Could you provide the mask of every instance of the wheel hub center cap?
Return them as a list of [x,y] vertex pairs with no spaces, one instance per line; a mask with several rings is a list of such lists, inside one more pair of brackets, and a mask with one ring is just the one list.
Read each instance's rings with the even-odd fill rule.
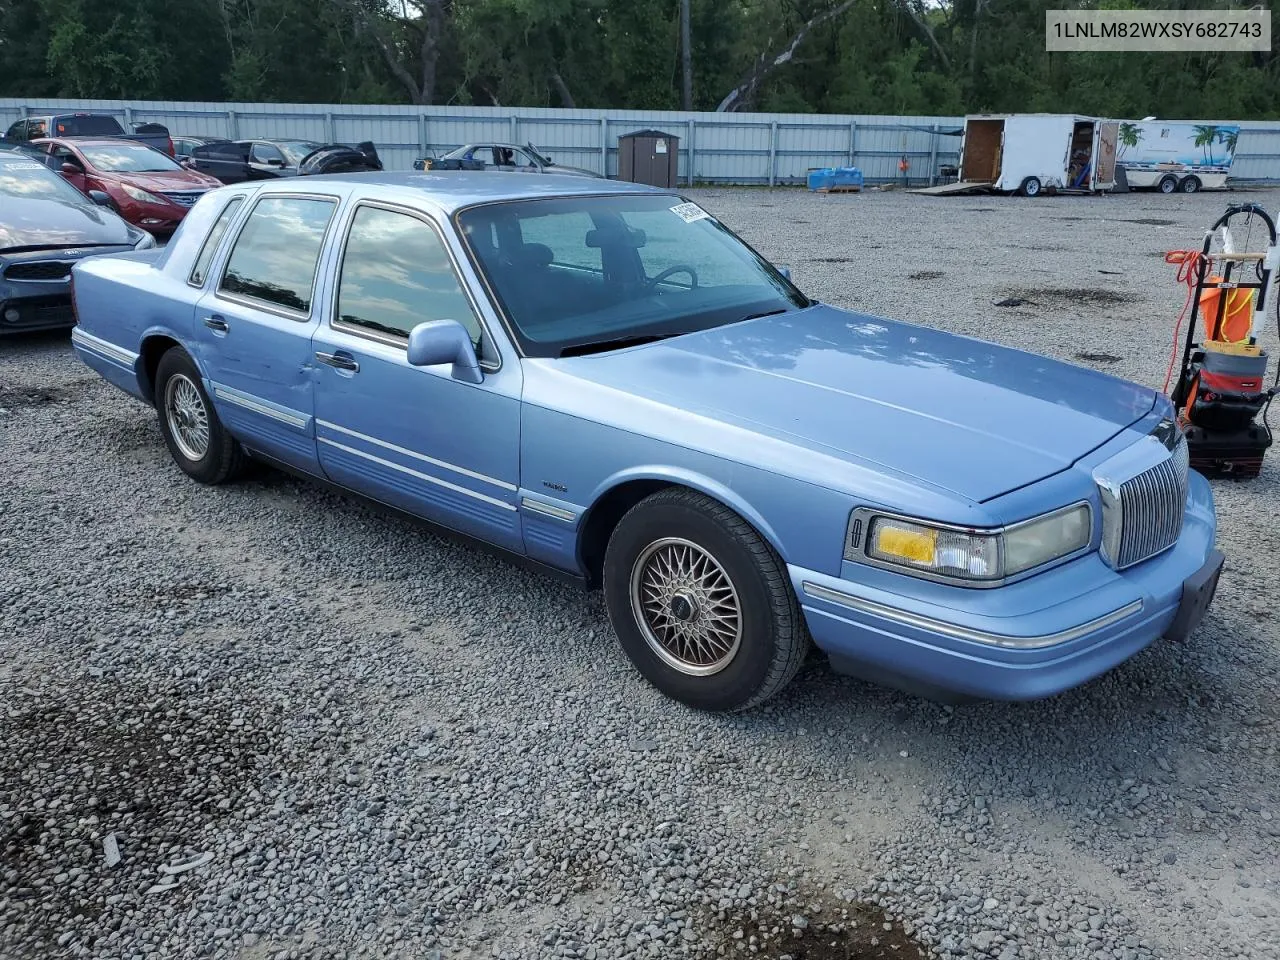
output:
[[676,619],[688,623],[696,618],[698,608],[696,602],[686,594],[675,594],[670,603],[671,613]]

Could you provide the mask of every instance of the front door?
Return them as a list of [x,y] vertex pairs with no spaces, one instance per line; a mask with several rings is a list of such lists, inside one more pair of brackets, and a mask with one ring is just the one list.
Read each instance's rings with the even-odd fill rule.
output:
[[1115,185],[1119,123],[1115,121],[1103,121],[1098,124],[1097,141],[1094,148],[1095,170],[1092,187],[1096,190],[1111,189]]
[[246,447],[308,472],[319,473],[313,426],[314,369],[310,339],[316,325],[317,267],[338,202],[334,196],[273,194],[259,197],[240,229],[213,290],[198,301],[194,326],[193,346],[220,419]]
[[357,204],[349,217],[332,312],[315,331],[312,345],[316,367],[315,411],[319,461],[329,479],[404,510],[515,551],[523,548],[517,509],[521,375],[517,364],[487,370],[479,385],[452,378],[450,365],[422,368],[409,365],[406,354],[408,334],[419,322],[453,318],[467,328],[483,359],[486,334],[463,287],[439,228],[420,212],[373,202]]

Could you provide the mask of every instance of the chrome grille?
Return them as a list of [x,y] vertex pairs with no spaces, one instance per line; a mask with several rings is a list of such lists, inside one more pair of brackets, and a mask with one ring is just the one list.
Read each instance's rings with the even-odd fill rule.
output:
[[164,196],[176,203],[185,207],[192,207],[203,195],[205,191],[198,191],[194,192],[165,192]]
[[1162,425],[1156,433],[1101,466],[1095,474],[1103,501],[1103,556],[1115,569],[1124,569],[1163,552],[1176,542],[1182,530],[1188,486],[1189,456],[1185,439],[1176,427],[1169,430]]

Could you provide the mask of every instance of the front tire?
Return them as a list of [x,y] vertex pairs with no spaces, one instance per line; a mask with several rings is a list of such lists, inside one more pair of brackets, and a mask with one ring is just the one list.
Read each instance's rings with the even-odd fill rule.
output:
[[642,675],[667,696],[698,709],[717,711],[750,709],[777,693],[795,676],[809,648],[809,637],[782,561],[751,525],[723,504],[684,488],[668,488],[641,501],[622,518],[609,540],[604,563],[604,594],[610,620],[626,654]]
[[1166,176],[1159,181],[1158,186],[1159,193],[1167,194],[1172,194],[1177,190],[1178,184],[1177,178],[1170,176]]
[[202,379],[194,363],[182,349],[174,346],[162,356],[156,371],[155,404],[165,442],[173,459],[186,474],[200,483],[214,485],[232,480],[243,471],[245,456],[239,444],[223,427],[202,384]]
[[1042,183],[1039,178],[1033,177],[1026,177],[1020,186],[1019,191],[1024,197],[1036,197],[1041,194],[1043,187]]

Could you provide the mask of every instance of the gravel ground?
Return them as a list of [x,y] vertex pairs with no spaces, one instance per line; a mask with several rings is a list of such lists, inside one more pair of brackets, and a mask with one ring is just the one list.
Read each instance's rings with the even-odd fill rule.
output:
[[[0,845],[0,958],[581,958],[748,956],[818,960],[883,957],[1110,958],[1280,958],[1279,628],[1275,616],[1279,453],[1256,482],[1216,485],[1228,567],[1205,625],[1187,645],[1159,644],[1099,681],[1047,702],[946,708],[836,675],[814,661],[778,699],[745,716],[701,716],[662,699],[630,669],[612,638],[600,601],[279,474],[211,490],[187,481],[167,457],[152,413],[108,387],[75,361],[64,335],[0,342]],[[790,191],[697,191],[699,200],[827,301],[989,337],[1160,385],[1181,293],[1160,254],[1194,244],[1230,197],[928,198],[892,193],[821,197]],[[1009,295],[1033,301],[1015,309],[991,305]]]

